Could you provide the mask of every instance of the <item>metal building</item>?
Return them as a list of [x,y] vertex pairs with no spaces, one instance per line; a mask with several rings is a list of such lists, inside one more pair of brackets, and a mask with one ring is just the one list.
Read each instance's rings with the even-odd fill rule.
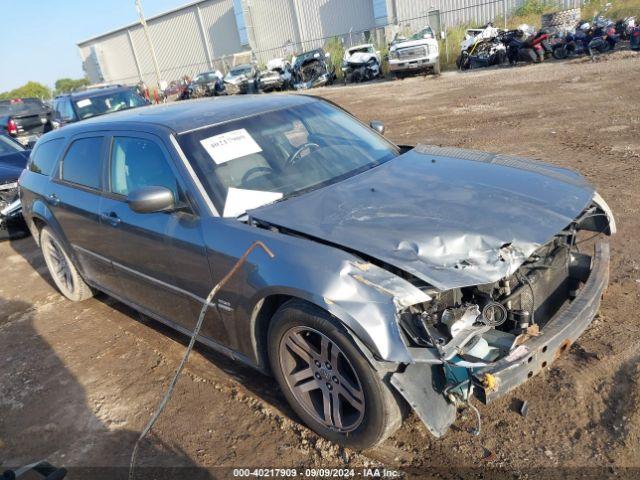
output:
[[376,16],[374,12],[374,4],[377,0],[243,0],[244,18],[249,40],[257,59],[263,61],[298,51],[303,51],[322,46],[328,38],[338,36],[348,36],[349,32],[359,32],[376,27]]
[[[347,46],[366,41],[384,42],[385,35],[400,30],[415,31],[429,24],[437,33],[459,24],[483,24],[503,16],[522,4],[526,0],[198,0],[165,13],[147,19],[150,37],[156,51],[161,79],[156,78],[150,47],[141,25],[136,23],[78,43],[86,75],[92,83],[117,83],[134,84],[143,79],[148,85],[155,85],[160,79],[167,82],[215,68],[224,71],[235,63],[232,55],[250,50],[256,60],[263,63],[273,58],[286,56],[325,45],[330,38],[337,37]],[[558,0],[559,5],[568,8],[580,5],[581,0]],[[385,31],[385,25],[394,25]],[[249,56],[244,55],[243,63]]]
[[[200,0],[162,14],[147,19],[149,34],[154,46],[162,78],[160,80],[169,81],[214,68],[221,68],[220,58],[249,49],[241,40],[232,0]],[[135,23],[81,42],[78,45],[86,74],[91,83],[114,83],[135,84],[142,79],[149,85],[155,85],[157,81],[149,44],[139,23]]]
[[[417,30],[429,24],[435,31],[443,31],[440,29],[463,24],[482,25],[500,18],[504,21],[504,17],[523,4],[526,0],[386,0],[388,23],[397,24],[412,30]],[[562,8],[573,8],[581,6],[583,0],[555,0],[555,4]]]

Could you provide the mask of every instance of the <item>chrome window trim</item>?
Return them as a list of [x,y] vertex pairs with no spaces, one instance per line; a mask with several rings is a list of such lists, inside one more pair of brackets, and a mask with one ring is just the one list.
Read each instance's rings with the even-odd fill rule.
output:
[[204,201],[212,216],[216,217],[220,217],[220,216],[211,199],[204,188],[204,187],[183,151],[174,135],[170,135],[170,140],[173,146],[184,165]]

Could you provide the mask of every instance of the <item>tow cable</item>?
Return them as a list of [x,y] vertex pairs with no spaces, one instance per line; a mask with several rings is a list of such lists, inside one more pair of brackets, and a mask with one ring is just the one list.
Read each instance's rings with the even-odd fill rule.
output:
[[152,417],[144,429],[141,433],[134,446],[130,462],[128,480],[134,480],[135,465],[139,446],[142,441],[150,431],[164,410],[167,404],[170,399],[178,379],[195,344],[196,339],[202,326],[208,307],[213,299],[219,291],[246,261],[249,255],[256,247],[261,247],[268,255],[272,260],[275,256],[271,251],[262,241],[254,241],[238,260],[229,272],[213,288],[208,295],[200,312],[198,320],[194,329],[191,335],[189,344],[175,373],[167,389],[165,394]]

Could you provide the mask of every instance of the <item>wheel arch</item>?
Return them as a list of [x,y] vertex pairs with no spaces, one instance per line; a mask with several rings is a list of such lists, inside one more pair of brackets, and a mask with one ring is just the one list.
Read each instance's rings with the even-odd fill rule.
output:
[[[256,302],[250,319],[253,355],[257,362],[259,368],[265,372],[269,372],[268,345],[268,330],[275,313],[286,303],[294,301],[300,301],[319,309],[326,314],[345,330],[346,334],[351,338],[356,346],[375,369],[380,369],[379,359],[383,359],[374,339],[358,320],[354,318],[336,304],[324,298],[319,298],[301,291],[281,291],[279,292],[271,292],[263,296]],[[396,359],[400,361],[404,359]]]
[[37,245],[40,246],[40,234],[43,228],[48,227],[52,229],[55,234],[62,243],[67,253],[82,276],[84,274],[75,252],[63,231],[61,226],[48,207],[43,201],[38,199],[34,201],[30,209],[29,219],[27,224]]

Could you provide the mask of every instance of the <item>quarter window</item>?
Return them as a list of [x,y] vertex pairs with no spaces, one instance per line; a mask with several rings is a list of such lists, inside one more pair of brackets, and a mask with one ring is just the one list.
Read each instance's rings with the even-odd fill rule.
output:
[[55,164],[61,152],[64,143],[62,138],[57,138],[38,145],[32,153],[30,157],[29,170],[33,172],[45,175],[50,175]]
[[96,189],[100,189],[101,169],[101,152],[103,137],[92,137],[79,139],[73,142],[64,158],[62,166],[62,178],[67,181],[80,185]]
[[174,193],[174,198],[179,199],[179,191],[175,175],[170,167],[162,150],[157,144],[152,141],[140,138],[128,137],[114,137],[111,152],[111,192],[126,196],[138,189],[149,186],[159,186],[167,188]]

